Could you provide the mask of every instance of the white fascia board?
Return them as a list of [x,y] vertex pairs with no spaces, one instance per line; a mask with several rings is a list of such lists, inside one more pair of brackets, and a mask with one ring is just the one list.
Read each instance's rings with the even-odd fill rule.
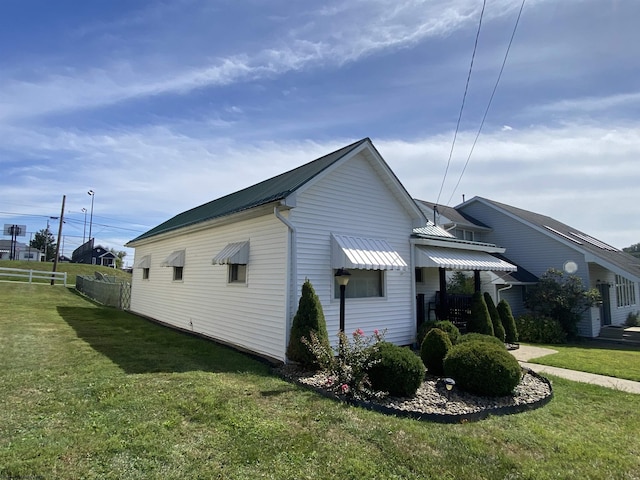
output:
[[593,263],[598,265],[614,273],[622,276],[635,282],[640,282],[640,277],[622,268],[610,263],[602,258],[589,253],[585,255],[585,261],[588,263]]
[[421,245],[457,249],[461,250],[478,251],[489,253],[505,253],[506,249],[504,248],[489,244],[477,244],[447,241],[432,239],[412,238],[410,242],[414,245]]

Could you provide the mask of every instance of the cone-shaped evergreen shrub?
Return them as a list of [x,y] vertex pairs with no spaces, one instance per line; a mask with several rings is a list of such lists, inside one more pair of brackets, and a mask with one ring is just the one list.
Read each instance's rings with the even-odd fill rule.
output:
[[424,379],[425,368],[421,359],[414,354],[411,350],[405,347],[401,347],[388,342],[379,342],[379,348],[374,357],[379,362],[371,366],[368,372],[369,379],[373,390],[387,392],[390,396],[407,397],[414,396]]
[[310,367],[317,366],[315,358],[310,350],[301,340],[303,337],[310,341],[310,332],[315,332],[321,342],[330,350],[330,346],[326,324],[321,304],[310,281],[307,278],[302,286],[302,289],[297,312],[293,319],[289,343],[287,350],[287,355],[288,359],[300,363],[305,366]]
[[505,340],[505,331],[500,317],[494,302],[491,296],[488,292],[484,292],[484,297],[492,322],[494,332],[494,336],[502,342],[506,341]]
[[502,323],[505,331],[505,342],[510,343],[516,343],[518,340],[518,334],[516,324],[509,304],[503,299],[498,303],[497,308]]
[[489,343],[494,344],[503,348],[506,348],[504,342],[493,336],[483,334],[475,333],[468,333],[461,336],[459,340],[458,344],[472,341],[481,342],[485,342]]
[[443,373],[443,361],[448,352],[451,348],[452,344],[447,333],[437,328],[433,328],[427,333],[421,346],[420,355],[423,362],[430,374],[441,376]]
[[493,327],[490,315],[485,301],[483,295],[479,290],[472,295],[471,310],[471,316],[467,324],[467,332],[472,333],[474,332],[489,335],[494,335]]

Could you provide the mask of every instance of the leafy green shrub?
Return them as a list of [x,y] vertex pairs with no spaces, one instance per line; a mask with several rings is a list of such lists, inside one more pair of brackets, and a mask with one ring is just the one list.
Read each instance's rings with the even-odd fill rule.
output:
[[531,314],[527,314],[519,317],[516,321],[517,327],[519,334],[520,340],[524,342],[554,344],[565,343],[567,340],[567,334],[558,320],[548,317]]
[[491,296],[488,292],[485,292],[484,295],[485,302],[490,315],[494,332],[494,336],[502,342],[504,343],[505,339],[505,330],[502,323],[499,313]]
[[511,310],[510,306],[507,301],[503,299],[498,303],[497,308],[501,321],[505,331],[505,343],[517,343],[519,337],[517,328],[516,323]]
[[489,335],[493,335],[494,333],[491,318],[487,306],[482,293],[478,291],[473,294],[471,304],[471,315],[469,320],[467,323],[467,331]]
[[519,384],[522,372],[518,361],[504,347],[482,341],[469,341],[454,346],[449,352],[444,361],[444,374],[456,380],[456,387],[473,394],[489,396],[502,396],[511,394],[514,388]]
[[443,375],[443,361],[446,355],[453,345],[446,332],[437,328],[433,328],[426,335],[421,345],[420,356],[424,364],[432,375]]
[[302,289],[297,312],[293,319],[288,347],[286,351],[288,359],[299,363],[306,367],[317,367],[318,364],[314,355],[306,345],[302,342],[302,338],[310,338],[311,332],[314,332],[320,344],[324,345],[328,349],[330,349],[327,329],[322,307],[319,299],[310,281],[307,278],[302,286]]
[[419,346],[421,346],[427,333],[433,328],[437,328],[447,333],[452,344],[456,344],[460,336],[460,331],[453,323],[448,320],[441,320],[439,321],[433,321],[425,322],[420,325],[418,329],[417,336],[417,341]]
[[503,348],[505,348],[504,342],[500,341],[497,337],[483,334],[475,333],[469,333],[461,336],[458,343],[464,343],[472,341],[476,341],[485,342],[497,345]]
[[387,342],[380,342],[378,345],[378,350],[374,358],[379,361],[369,369],[368,373],[371,386],[374,390],[388,392],[391,396],[408,397],[413,396],[424,380],[425,368],[420,358],[407,348],[398,346]]
[[625,322],[625,326],[630,327],[636,327],[640,326],[640,312],[636,312],[636,313],[629,312],[629,313]]

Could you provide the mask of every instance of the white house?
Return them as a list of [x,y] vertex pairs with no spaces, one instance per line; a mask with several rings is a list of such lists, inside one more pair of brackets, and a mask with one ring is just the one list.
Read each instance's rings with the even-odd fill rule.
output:
[[413,228],[427,224],[424,215],[369,140],[365,138],[300,167],[180,214],[127,243],[136,250],[132,283],[131,311],[181,329],[188,330],[279,361],[284,361],[292,319],[296,311],[301,287],[306,278],[310,279],[323,306],[330,338],[335,339],[339,326],[339,290],[333,277],[337,269],[345,267],[352,273],[346,292],[346,331],[361,328],[370,334],[375,329],[387,329],[387,339],[398,344],[412,344],[415,334],[415,285],[413,281],[411,236]]
[[474,197],[454,209],[466,219],[482,227],[482,238],[486,241],[497,243],[507,248],[508,257],[536,276],[541,276],[551,267],[580,277],[587,288],[596,288],[601,292],[602,304],[585,313],[579,327],[579,333],[584,336],[593,337],[598,336],[602,327],[609,325],[622,325],[630,313],[638,312],[640,295],[640,260],[589,235],[552,218],[481,197]]

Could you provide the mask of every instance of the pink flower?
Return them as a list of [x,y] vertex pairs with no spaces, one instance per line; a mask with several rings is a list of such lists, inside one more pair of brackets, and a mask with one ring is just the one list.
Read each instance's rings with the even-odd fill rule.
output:
[[377,329],[376,328],[373,332],[375,336],[378,336],[379,334],[379,330]]
[[346,384],[342,384],[340,388],[341,388],[342,393],[344,394],[348,393],[349,389],[349,386]]
[[361,328],[357,329],[354,333],[354,335],[363,336],[364,336],[364,332]]

